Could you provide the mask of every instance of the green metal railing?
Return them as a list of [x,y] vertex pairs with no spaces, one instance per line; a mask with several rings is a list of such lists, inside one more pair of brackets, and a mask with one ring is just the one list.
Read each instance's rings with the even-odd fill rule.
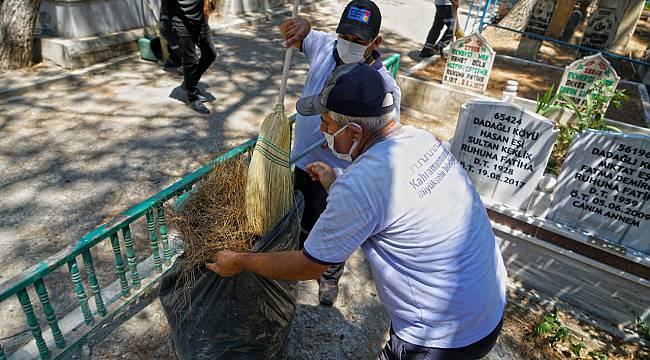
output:
[[[252,138],[213,160],[155,195],[136,205],[83,236],[76,244],[71,245],[6,281],[0,285],[0,305],[15,295],[20,304],[41,359],[50,359],[53,355],[50,345],[59,348],[54,355],[58,358],[77,348],[87,337],[88,333],[97,328],[110,318],[113,313],[123,310],[115,305],[116,301],[107,303],[102,295],[102,289],[96,275],[91,250],[95,246],[103,241],[109,241],[114,255],[114,263],[120,290],[117,297],[132,301],[123,303],[121,307],[128,306],[144,289],[143,283],[155,276],[142,277],[138,267],[131,229],[131,224],[143,217],[146,221],[148,233],[150,256],[153,260],[154,275],[158,276],[171,266],[175,254],[170,247],[165,216],[164,204],[173,199],[180,200],[219,163],[243,154],[253,148],[257,139]],[[67,267],[84,323],[87,327],[82,331],[82,335],[71,335],[69,340],[62,330],[50,301],[45,280],[46,275],[65,266]],[[39,320],[35,314],[28,290],[32,287],[36,293],[49,328],[48,340],[44,337]],[[384,65],[396,77],[401,55],[395,54],[384,60]],[[78,262],[80,256],[86,273],[87,287],[82,278]],[[0,360],[6,360],[6,356],[0,343]],[[120,233],[125,251],[124,255],[121,250]],[[90,308],[89,301],[94,301],[94,311]],[[295,121],[295,114],[290,117],[292,126]]]

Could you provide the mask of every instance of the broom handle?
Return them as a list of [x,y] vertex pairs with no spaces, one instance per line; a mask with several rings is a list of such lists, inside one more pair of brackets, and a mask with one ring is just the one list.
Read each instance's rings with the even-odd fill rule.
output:
[[[287,84],[289,68],[290,66],[293,49],[293,45],[286,49],[284,64],[281,83],[280,92],[277,103],[283,105],[284,101]],[[295,0],[292,13],[292,19],[296,17],[298,12],[300,0]]]
[[315,149],[321,146],[327,142],[323,139],[319,140],[308,147],[301,153],[290,159],[290,163],[293,164],[302,158]]

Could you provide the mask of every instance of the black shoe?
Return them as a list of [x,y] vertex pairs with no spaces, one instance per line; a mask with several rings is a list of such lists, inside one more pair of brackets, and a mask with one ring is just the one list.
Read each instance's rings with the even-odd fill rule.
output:
[[197,112],[198,112],[202,114],[207,114],[210,112],[208,108],[198,99],[192,101],[187,103],[188,106]]
[[336,300],[338,295],[338,284],[334,282],[330,282],[319,280],[319,301],[321,305],[328,306],[332,306]]
[[424,48],[420,51],[419,56],[422,58],[426,58],[430,57],[434,55],[433,49]]
[[433,56],[436,55],[442,56],[442,50],[437,48],[430,49],[426,48],[423,48],[420,53],[419,56],[422,58],[428,58]]
[[[199,90],[199,93],[197,94],[197,98],[200,102],[204,103],[208,101],[208,99],[203,95],[202,95]],[[187,92],[187,88],[185,86],[184,81],[181,85],[181,88]]]
[[169,58],[164,64],[163,66],[167,69],[172,68],[177,68],[182,66],[180,62],[173,60],[175,59]]

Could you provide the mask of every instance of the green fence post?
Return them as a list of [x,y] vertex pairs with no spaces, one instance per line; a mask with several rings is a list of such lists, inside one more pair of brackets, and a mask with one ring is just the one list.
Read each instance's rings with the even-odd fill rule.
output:
[[94,296],[98,314],[103,317],[107,313],[101,294],[100,288],[95,272],[91,252],[90,254],[90,249],[87,249],[82,252],[82,256],[88,279],[92,295]]
[[45,315],[52,332],[56,344],[58,348],[63,349],[65,346],[65,341],[59,327],[57,319],[50,302],[46,286],[42,279],[40,279],[35,281],[34,286],[37,293]]
[[153,254],[154,262],[154,267],[158,273],[162,272],[162,268],[160,256],[159,251],[158,242],[155,230],[155,220],[153,210],[149,210],[146,214],[146,220],[148,225],[150,244],[151,249]]
[[133,247],[133,243],[130,228],[128,225],[122,230],[125,243],[127,259],[130,270],[133,288],[137,290],[141,287],[135,254]]
[[37,347],[40,355],[42,359],[50,359],[50,353],[48,348],[43,338],[38,319],[36,317],[33,312],[33,308],[30,301],[29,296],[25,288],[17,292],[17,296],[27,320],[28,325],[36,342]]
[[122,296],[126,298],[130,297],[130,291],[125,272],[125,270],[120,248],[119,238],[116,232],[110,235],[110,239],[111,244],[114,254],[115,258],[116,272],[119,278],[122,291]]
[[80,305],[84,316],[84,320],[87,325],[91,325],[94,321],[92,314],[87,303],[86,291],[84,286],[81,280],[81,277],[76,259],[72,259],[71,261],[67,263],[71,276],[77,296],[78,301]]
[[163,247],[163,252],[166,266],[171,266],[171,251],[169,247],[167,231],[167,225],[166,225],[164,209],[162,204],[158,204],[157,212],[158,218],[159,229],[162,243]]

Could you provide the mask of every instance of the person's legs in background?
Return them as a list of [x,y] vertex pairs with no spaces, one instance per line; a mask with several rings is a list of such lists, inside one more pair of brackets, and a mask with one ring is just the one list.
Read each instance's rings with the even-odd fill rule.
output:
[[[207,23],[195,26],[188,25],[181,22],[174,21],[174,29],[179,41],[179,46],[182,59],[184,74],[184,80],[182,86],[187,91],[187,104],[194,110],[202,114],[206,114],[210,111],[206,106],[202,104],[200,92],[197,86],[201,76],[207,69],[216,57],[216,53],[209,38],[210,32]],[[198,62],[196,60],[196,45],[198,45],[201,51],[201,56]]]
[[[454,18],[452,6],[448,5],[436,5],[436,12],[433,24],[429,32],[425,43],[420,53],[420,57],[430,57],[437,54],[440,55],[443,48],[450,42],[453,37],[453,28]],[[446,30],[441,39],[437,42],[439,36],[442,30],[446,25]]]
[[445,31],[440,39],[433,48],[438,49],[439,53],[450,44],[453,39],[454,33],[455,31],[454,27],[455,21],[455,13],[452,6],[445,6],[443,17],[444,17],[443,22],[445,26]]
[[160,23],[160,32],[162,36],[166,41],[168,46],[169,56],[168,60],[165,62],[164,66],[165,68],[174,67],[181,67],[182,65],[179,42],[173,30],[173,26],[171,20],[166,18],[164,20],[161,16]]
[[[319,182],[312,180],[307,172],[296,167],[294,174],[295,174],[295,183],[294,188],[303,194],[305,202],[304,212],[301,221],[300,245],[302,250],[305,241],[316,222],[325,209],[327,204],[327,192]],[[343,272],[344,264],[330,266],[318,280],[319,286],[319,301],[322,305],[331,306],[336,300],[338,293],[338,282]]]

